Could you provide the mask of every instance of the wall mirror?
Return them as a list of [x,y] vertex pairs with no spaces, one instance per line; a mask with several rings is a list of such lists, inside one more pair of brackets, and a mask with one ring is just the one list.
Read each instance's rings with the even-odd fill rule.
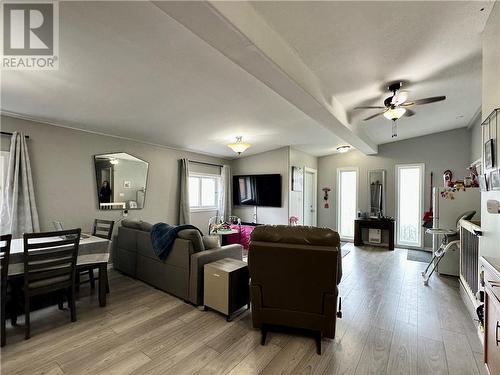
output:
[[385,207],[386,175],[386,171],[382,169],[376,170],[369,170],[368,173],[369,197],[369,208],[370,216],[375,216],[379,217],[384,215],[385,211]]
[[142,160],[127,153],[121,152],[117,153],[102,154],[94,156],[94,161],[96,176],[96,182],[98,202],[98,209],[105,210],[140,209],[144,208],[149,163]]

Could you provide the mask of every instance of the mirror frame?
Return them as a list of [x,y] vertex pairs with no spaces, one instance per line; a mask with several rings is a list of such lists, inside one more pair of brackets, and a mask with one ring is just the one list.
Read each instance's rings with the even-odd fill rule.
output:
[[370,174],[373,173],[382,173],[383,184],[382,201],[382,215],[386,215],[386,199],[387,193],[386,195],[387,185],[387,173],[386,169],[371,169],[367,171],[367,176],[368,204],[368,214],[371,215],[371,203]]
[[99,204],[99,191],[97,187],[98,174],[96,167],[96,160],[98,156],[124,153],[129,155],[147,164],[146,179],[146,187],[145,189],[147,193],[148,188],[147,188],[149,177],[149,171],[150,163],[147,161],[127,152],[123,151],[117,151],[115,152],[109,152],[97,154],[93,155],[94,176],[94,180],[95,188],[94,188],[96,195],[97,207],[99,211],[103,211],[132,210],[137,210],[144,209],[146,204],[146,192],[144,195],[144,202],[143,207],[139,208],[111,208],[107,210],[102,209]]

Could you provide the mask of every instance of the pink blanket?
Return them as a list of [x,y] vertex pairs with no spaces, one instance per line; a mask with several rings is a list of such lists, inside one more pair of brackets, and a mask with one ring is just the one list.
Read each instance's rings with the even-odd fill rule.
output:
[[233,234],[227,236],[227,243],[230,244],[241,244],[245,250],[249,248],[250,236],[254,228],[254,226],[248,225],[243,225],[239,226],[236,224],[232,224],[231,229],[239,230],[239,233]]

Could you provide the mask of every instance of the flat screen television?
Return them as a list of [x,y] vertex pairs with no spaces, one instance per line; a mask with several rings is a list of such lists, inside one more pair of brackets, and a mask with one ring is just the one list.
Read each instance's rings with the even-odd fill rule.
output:
[[252,206],[281,207],[281,194],[282,190],[281,179],[281,175],[277,174],[263,174],[259,175],[245,175],[233,176],[233,205]]

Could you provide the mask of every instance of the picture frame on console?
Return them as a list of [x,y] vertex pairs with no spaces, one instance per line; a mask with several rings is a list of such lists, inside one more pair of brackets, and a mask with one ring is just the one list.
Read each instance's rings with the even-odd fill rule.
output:
[[484,149],[485,157],[485,165],[486,169],[488,169],[493,168],[496,164],[495,160],[494,145],[494,141],[493,139],[489,139],[485,144],[484,146],[485,150]]
[[480,191],[482,191],[484,192],[488,191],[488,183],[487,179],[486,174],[482,174],[478,176],[479,181]]
[[500,190],[500,169],[498,169],[491,172],[490,173],[490,189],[493,190]]

